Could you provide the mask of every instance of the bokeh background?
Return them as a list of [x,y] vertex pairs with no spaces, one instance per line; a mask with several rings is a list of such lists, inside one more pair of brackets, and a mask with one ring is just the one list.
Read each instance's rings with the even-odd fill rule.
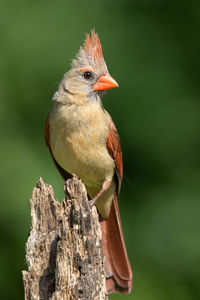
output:
[[103,52],[111,74],[119,82],[120,88],[108,92],[102,102],[113,118],[120,134],[124,158],[124,180],[119,202],[125,237],[134,275],[134,290],[129,296],[113,295],[108,298],[114,300],[126,299],[145,300],[193,300],[200,299],[200,168],[200,31],[200,1],[156,0],[130,0],[72,1],[62,0],[24,1],[0,0],[0,125],[1,139],[0,156],[1,160],[0,171],[1,194],[0,215],[0,291],[2,300],[14,300],[23,299],[23,287],[21,270],[26,269],[25,256],[25,243],[28,237],[30,221],[29,206],[29,198],[39,176],[54,187],[55,193],[59,200],[64,199],[63,182],[52,162],[44,141],[44,126],[46,115],[52,104],[51,99],[63,75],[69,68],[71,62],[83,42],[85,33],[94,27],[99,34],[103,47]]

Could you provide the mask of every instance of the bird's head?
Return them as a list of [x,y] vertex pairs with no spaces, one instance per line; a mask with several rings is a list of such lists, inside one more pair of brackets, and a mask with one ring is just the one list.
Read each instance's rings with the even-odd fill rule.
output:
[[91,36],[87,33],[83,48],[82,45],[77,56],[72,62],[71,69],[65,74],[63,79],[60,84],[58,90],[54,96],[53,100],[57,102],[63,102],[72,101],[74,95],[87,100],[87,101],[99,99],[103,91],[113,88],[118,86],[117,82],[111,77],[109,73],[103,56],[101,44],[97,34],[92,29]]

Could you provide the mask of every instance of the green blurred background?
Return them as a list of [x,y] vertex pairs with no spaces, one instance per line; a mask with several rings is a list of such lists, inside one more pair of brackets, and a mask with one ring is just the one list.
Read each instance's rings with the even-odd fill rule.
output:
[[112,295],[108,299],[163,300],[180,300],[200,299],[200,239],[199,235],[200,221],[200,87],[199,83],[200,77],[200,5],[200,1],[154,0],[124,0],[78,1],[56,0],[30,1],[20,0],[16,1],[0,0],[0,117],[1,145],[0,149],[1,167],[0,180],[1,186],[0,229],[1,242],[0,251],[0,282],[1,300],[14,300],[23,299],[23,287],[21,270],[26,268],[24,247],[28,236],[30,223],[29,202],[33,187],[40,176],[48,183],[53,185],[56,195],[61,201],[64,196],[62,180],[54,166],[44,142],[44,124],[47,113],[52,105],[51,99],[63,75],[67,70],[84,39],[84,35],[94,27],[99,34],[103,47],[104,56],[112,76],[119,82],[120,88],[108,92],[104,99],[104,105],[113,117],[121,137],[124,159],[124,179],[119,204],[128,251],[134,274],[133,282],[134,288],[130,296]]

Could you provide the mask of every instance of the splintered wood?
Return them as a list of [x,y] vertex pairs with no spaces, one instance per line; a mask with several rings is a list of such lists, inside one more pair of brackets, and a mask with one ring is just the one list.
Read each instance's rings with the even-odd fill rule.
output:
[[65,185],[66,198],[61,204],[55,199],[53,190],[50,185],[45,184],[40,177],[36,187],[33,191],[32,197],[30,201],[32,225],[30,235],[26,244],[26,259],[28,266],[28,271],[23,271],[23,276],[25,295],[25,300],[75,300],[82,299],[95,300],[99,299],[104,300],[108,299],[106,294],[105,273],[105,259],[102,251],[101,232],[96,207],[90,208],[88,204],[87,193],[85,187],[75,175]]

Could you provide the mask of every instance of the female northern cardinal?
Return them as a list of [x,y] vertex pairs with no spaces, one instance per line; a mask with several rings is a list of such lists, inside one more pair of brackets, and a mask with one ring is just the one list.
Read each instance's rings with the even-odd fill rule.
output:
[[87,35],[84,45],[80,50],[76,58],[72,62],[72,67],[65,75],[59,86],[58,90],[53,97],[54,105],[48,116],[46,124],[46,141],[55,164],[64,179],[68,179],[74,173],[84,182],[90,199],[90,205],[95,204],[101,217],[101,224],[103,244],[103,250],[106,257],[107,289],[108,293],[120,292],[123,293],[130,293],[132,286],[132,273],[127,254],[124,241],[121,224],[117,200],[117,196],[120,190],[123,172],[123,166],[121,149],[119,137],[114,124],[109,114],[103,107],[101,100],[104,91],[118,86],[117,82],[109,75],[106,64],[104,60],[100,41],[97,35],[93,29],[91,36]]

